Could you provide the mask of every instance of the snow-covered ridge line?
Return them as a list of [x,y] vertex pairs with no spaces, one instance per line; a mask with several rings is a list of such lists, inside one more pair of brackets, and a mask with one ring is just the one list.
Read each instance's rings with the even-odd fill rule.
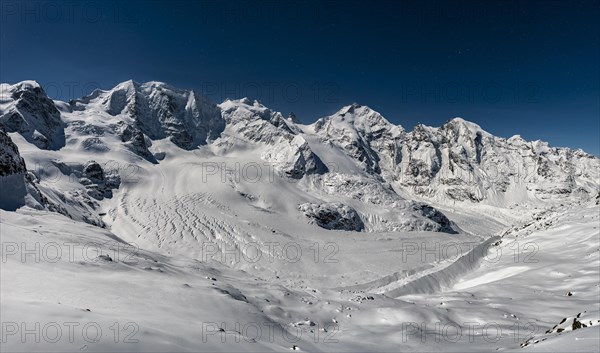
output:
[[417,125],[410,133],[390,123],[378,113],[364,106],[353,104],[328,117],[320,119],[311,126],[322,141],[333,143],[358,162],[362,170],[381,177],[396,188],[404,190],[412,195],[448,204],[463,201],[474,203],[482,202],[505,207],[533,200],[548,200],[561,198],[559,194],[565,195],[580,194],[577,198],[589,198],[598,192],[599,159],[580,150],[572,150],[568,148],[553,148],[540,141],[528,142],[517,136],[506,139],[494,136],[484,130],[478,125],[459,118],[452,119],[439,128]]
[[[158,172],[152,165],[169,164],[179,160],[190,163],[190,156],[198,163],[230,163],[223,170],[235,169],[235,163],[257,163],[271,165],[278,177],[297,184],[291,193],[303,195],[292,206],[294,215],[317,226],[374,232],[408,230],[455,232],[455,228],[445,215],[429,204],[456,205],[485,204],[506,209],[544,207],[554,204],[584,202],[598,196],[600,160],[580,150],[553,148],[540,141],[528,142],[516,136],[508,139],[493,136],[474,123],[456,118],[437,128],[418,125],[410,132],[394,124],[369,107],[355,103],[344,107],[331,116],[323,117],[308,125],[299,124],[295,120],[250,99],[229,99],[218,105],[192,90],[179,89],[162,82],[138,83],[130,79],[109,90],[97,90],[88,96],[65,103],[50,100],[39,84],[29,81],[13,85],[3,84],[0,108],[0,124],[11,134],[18,133],[39,149],[57,150],[48,163],[72,162],[62,158],[68,150],[79,154],[76,172],[88,163],[113,159],[143,168],[150,175]],[[353,221],[330,223],[337,216],[328,205],[334,205]],[[105,224],[88,209],[80,219],[93,220],[93,224]],[[247,179],[230,181],[234,190],[244,189],[241,184],[254,182]],[[274,202],[262,200],[259,206],[268,210]],[[261,191],[251,199],[252,204],[265,197]],[[309,204],[314,211],[299,210],[299,206]],[[84,180],[87,193],[96,186]],[[28,155],[41,156],[34,148]]]

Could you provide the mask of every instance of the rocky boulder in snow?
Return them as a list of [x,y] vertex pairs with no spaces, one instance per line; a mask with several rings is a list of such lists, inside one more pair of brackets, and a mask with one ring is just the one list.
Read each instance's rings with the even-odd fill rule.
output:
[[22,174],[26,172],[26,168],[25,163],[23,159],[19,154],[18,147],[14,144],[12,140],[4,130],[0,126],[0,176],[3,177],[9,176],[15,174]]
[[[61,213],[75,220],[81,221],[104,228],[105,224],[100,213],[100,205],[98,201],[113,197],[113,191],[120,186],[121,180],[116,166],[109,163],[103,165],[92,160],[82,164],[62,161],[54,159],[50,162],[55,168],[42,169],[37,172],[36,181],[37,185],[47,202],[49,210]],[[56,171],[60,175],[48,174],[48,171]]]
[[364,229],[364,225],[358,213],[351,207],[338,203],[326,203],[322,204],[307,203],[299,205],[298,209],[315,224],[323,228],[333,230],[360,231]]
[[450,220],[440,211],[426,204],[405,199],[396,193],[390,185],[374,178],[363,176],[330,172],[317,179],[318,189],[330,195],[337,197],[345,197],[360,202],[360,209],[357,203],[356,209],[362,214],[361,218],[365,225],[365,231],[372,232],[417,231],[438,231],[450,233],[455,233]]
[[112,190],[118,188],[120,184],[120,178],[118,173],[114,173],[106,174],[101,165],[94,161],[88,161],[83,167],[81,178],[79,180],[81,184],[85,185],[89,195],[95,199],[100,200],[112,197]]

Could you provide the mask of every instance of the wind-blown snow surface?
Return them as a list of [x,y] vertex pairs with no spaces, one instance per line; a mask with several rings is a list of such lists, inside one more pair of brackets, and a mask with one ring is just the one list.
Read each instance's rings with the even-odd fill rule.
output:
[[[305,126],[248,99],[228,100],[216,106],[196,93],[157,82],[140,84],[131,81],[71,102],[51,101],[34,81],[12,85],[3,84],[0,106],[1,141],[2,331],[3,351],[282,351],[293,349],[308,351],[490,351],[498,349],[598,350],[599,274],[598,159],[582,151],[548,147],[545,143],[495,137],[473,124],[456,118],[439,128],[419,126],[409,133],[367,107],[354,104]],[[19,129],[5,123],[18,121]]]

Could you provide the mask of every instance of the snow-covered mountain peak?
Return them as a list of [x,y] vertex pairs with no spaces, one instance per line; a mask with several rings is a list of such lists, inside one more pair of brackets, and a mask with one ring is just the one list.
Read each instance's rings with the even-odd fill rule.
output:
[[13,93],[17,91],[27,90],[40,89],[44,90],[37,81],[33,80],[26,80],[13,84],[4,83],[0,84],[0,95],[4,95],[8,93]]
[[515,145],[522,145],[527,144],[527,142],[520,134],[516,134],[507,139],[507,143],[508,142]]
[[166,94],[170,96],[188,96],[192,94],[193,90],[189,89],[184,89],[176,87],[164,82],[156,81],[149,81],[139,85],[141,91],[147,95],[150,95],[160,93]]
[[478,124],[462,119],[464,118],[456,117],[451,119],[440,127],[443,129],[449,130],[453,130],[457,131],[459,135],[467,135],[474,136],[480,134],[490,136],[492,135],[484,130]]
[[142,85],[132,79],[130,79],[119,83],[116,86],[110,90],[112,91],[121,90],[126,90],[137,89]]
[[391,149],[393,150],[405,133],[402,127],[391,123],[376,111],[368,107],[354,103],[344,107],[332,115],[320,118],[307,129],[313,131],[323,142],[337,146],[352,158],[356,160],[361,168],[368,173],[377,174],[381,172],[381,163],[390,165],[394,163],[386,157],[382,159],[379,152]]
[[314,125],[316,131],[329,128],[332,126],[338,126],[343,129],[355,130],[358,132],[367,133],[379,131],[385,129],[399,133],[403,131],[403,127],[392,124],[379,113],[367,106],[356,103],[351,104],[343,107],[337,112],[330,116],[319,119]]
[[65,141],[64,134],[64,125],[60,116],[60,112],[41,86],[35,81],[28,80],[13,84],[0,84],[0,125],[3,125],[7,132],[18,132],[22,134],[27,141],[43,149],[58,149],[64,146]]
[[338,115],[343,116],[346,114],[353,114],[356,109],[361,108],[361,105],[355,102],[354,102],[351,104],[343,107],[335,114]]
[[121,82],[116,85],[111,89],[107,90],[107,92],[126,91],[144,91],[149,93],[155,90],[168,90],[176,92],[183,94],[190,91],[175,87],[165,82],[157,81],[138,82],[132,79],[130,79],[125,81]]
[[464,119],[460,117],[455,117],[451,119],[445,124],[456,124],[466,126],[470,129],[475,130],[482,130],[482,128],[477,124],[473,122]]
[[148,81],[144,83],[143,82],[142,86],[147,87],[153,87],[157,88],[162,87],[166,87],[170,89],[181,90],[172,86],[165,82],[159,81]]
[[246,97],[241,99],[228,99],[218,105],[222,116],[228,127],[226,131],[227,135],[234,135],[253,142],[257,142],[267,144],[272,144],[277,140],[283,139],[289,142],[299,133],[299,129],[294,122],[287,119],[279,112],[271,110],[256,100],[251,100]]
[[270,114],[271,110],[256,100],[252,100],[246,97],[239,99],[227,99],[219,105],[220,109],[226,112],[231,112],[235,110],[243,111],[255,115],[266,116]]
[[[117,85],[109,91],[96,91],[92,95],[71,102],[74,110],[86,110],[103,111],[112,116],[116,116],[115,123],[128,126],[123,140],[128,141],[135,136],[140,141],[138,130],[152,140],[168,138],[182,149],[193,149],[219,137],[224,128],[224,122],[216,105],[192,90],[179,89],[165,83],[156,81],[145,82],[140,84],[132,80],[128,80]],[[138,141],[136,148],[137,152],[146,150]]]
[[369,149],[365,146],[376,140],[400,138],[404,134],[404,130],[401,126],[392,124],[378,112],[366,106],[355,103],[344,107],[332,115],[318,119],[315,123],[311,125],[311,129],[325,140],[338,145],[348,150],[354,150],[352,153],[360,156],[361,161],[368,159]]

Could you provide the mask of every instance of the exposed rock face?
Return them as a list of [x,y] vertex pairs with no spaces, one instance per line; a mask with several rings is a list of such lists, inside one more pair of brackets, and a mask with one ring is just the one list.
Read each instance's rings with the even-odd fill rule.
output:
[[26,165],[24,160],[20,155],[18,148],[13,142],[9,135],[0,126],[0,189],[1,193],[0,202],[0,208],[6,210],[13,211],[20,207],[27,205],[37,208],[42,208],[41,203],[45,201],[33,183],[32,176],[27,173]]
[[351,207],[338,203],[328,203],[322,204],[306,203],[298,206],[300,211],[313,222],[322,228],[335,230],[360,231],[364,229],[364,225],[358,213]]
[[156,159],[149,150],[147,142],[144,133],[135,126],[122,122],[120,122],[112,126],[116,132],[120,137],[125,146],[133,152],[143,158],[153,163],[157,163]]
[[435,226],[425,230],[448,232],[446,233],[455,233],[452,223],[443,213],[431,206],[424,203],[412,203],[411,206],[414,212],[433,222]]
[[97,162],[93,161],[89,161],[84,165],[83,172],[84,176],[90,180],[94,182],[104,182],[105,178],[104,176],[104,172],[102,168]]
[[24,81],[14,85],[4,84],[0,84],[0,124],[4,127],[7,132],[19,132],[29,142],[42,149],[50,149],[54,150],[59,149],[65,145],[64,125],[61,119],[59,111],[52,100],[48,98],[46,94],[39,84],[33,81]]
[[296,124],[300,122],[299,121],[296,116],[293,112],[290,112],[287,117],[287,120],[291,122]]
[[100,200],[112,197],[112,190],[118,188],[120,184],[120,178],[117,173],[113,173],[106,175],[102,167],[96,161],[88,161],[83,167],[82,175],[79,180],[81,184],[85,185],[89,195],[95,199]]
[[23,174],[26,172],[26,168],[25,163],[23,159],[19,154],[18,147],[14,144],[12,140],[4,130],[0,127],[0,176],[3,177],[9,176],[15,174]]

